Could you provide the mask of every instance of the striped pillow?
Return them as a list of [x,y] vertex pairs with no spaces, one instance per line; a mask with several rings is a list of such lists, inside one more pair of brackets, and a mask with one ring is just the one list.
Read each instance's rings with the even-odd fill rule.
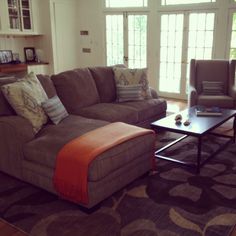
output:
[[140,84],[138,85],[118,85],[116,86],[117,90],[117,100],[118,102],[133,101],[137,101],[144,100],[143,96],[142,95],[142,85]]
[[57,124],[66,117],[68,116],[68,114],[64,106],[61,102],[58,96],[55,96],[47,100],[41,104],[45,112],[50,118],[54,124]]
[[223,82],[217,81],[204,81],[202,82],[203,90],[203,95],[212,95],[216,96],[218,95],[222,95],[224,94],[223,89]]

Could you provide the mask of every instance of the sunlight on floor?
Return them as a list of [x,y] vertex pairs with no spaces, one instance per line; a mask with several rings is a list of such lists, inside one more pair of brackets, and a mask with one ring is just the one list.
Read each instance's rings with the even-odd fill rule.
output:
[[176,100],[170,99],[166,99],[167,101],[167,112],[170,113],[177,113],[187,108],[187,102],[182,100]]
[[180,107],[178,105],[174,104],[169,104],[168,102],[167,107],[167,112],[176,113],[178,113],[180,111]]

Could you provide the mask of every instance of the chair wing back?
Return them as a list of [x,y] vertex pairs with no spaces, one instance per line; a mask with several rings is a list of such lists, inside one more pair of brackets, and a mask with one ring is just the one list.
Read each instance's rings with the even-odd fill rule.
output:
[[190,84],[194,87],[195,87],[199,95],[202,91],[202,82],[205,81],[222,81],[224,85],[223,89],[225,94],[229,94],[229,89],[234,83],[235,64],[235,60],[230,61],[228,60],[197,60],[193,59],[191,60],[190,77]]

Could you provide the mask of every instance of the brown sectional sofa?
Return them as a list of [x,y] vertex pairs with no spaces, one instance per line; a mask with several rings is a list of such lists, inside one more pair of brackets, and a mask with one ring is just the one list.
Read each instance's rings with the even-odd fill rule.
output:
[[[149,127],[150,122],[166,116],[166,101],[158,97],[155,91],[152,89],[152,99],[142,101],[117,103],[115,82],[112,67],[94,67],[67,71],[50,77],[38,75],[38,77],[49,98],[57,94],[70,115],[57,125],[53,125],[50,121],[35,135],[31,124],[25,119],[16,115],[0,91],[0,134],[2,138],[0,144],[0,170],[11,175],[45,189],[56,194],[52,182],[52,178],[54,173],[56,156],[61,147],[72,139],[111,122],[120,121],[144,127]],[[89,168],[88,182],[89,202],[85,207],[90,208],[126,185],[149,170],[151,166],[150,158],[153,154],[153,135],[148,134],[125,142],[99,155],[92,163]],[[6,83],[10,83],[16,80],[12,78],[10,79],[0,79],[0,86]]]

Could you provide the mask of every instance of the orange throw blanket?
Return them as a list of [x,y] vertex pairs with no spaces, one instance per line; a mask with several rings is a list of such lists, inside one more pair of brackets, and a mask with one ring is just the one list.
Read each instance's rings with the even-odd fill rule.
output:
[[100,154],[113,147],[135,137],[144,135],[150,133],[155,134],[154,131],[134,126],[119,122],[115,122],[94,130],[87,133],[69,142],[61,148],[57,156],[56,163],[56,167],[53,180],[55,188],[59,194],[63,197],[77,203],[89,204],[88,192],[88,188],[87,184],[89,164]]

